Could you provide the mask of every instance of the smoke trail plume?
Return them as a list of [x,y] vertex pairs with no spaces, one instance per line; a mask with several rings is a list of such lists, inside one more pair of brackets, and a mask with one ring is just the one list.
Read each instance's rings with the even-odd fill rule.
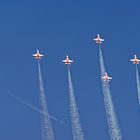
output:
[[140,104],[140,81],[139,77],[138,68],[136,64],[136,78],[137,88],[138,98],[139,106]]
[[52,125],[50,120],[50,116],[49,116],[47,104],[46,99],[45,92],[43,84],[43,80],[42,77],[40,63],[38,59],[38,65],[39,77],[40,93],[40,99],[41,109],[43,113],[41,117],[42,121],[41,125],[42,137],[43,140],[55,140],[54,135],[53,128],[52,130]]
[[[107,119],[109,129],[111,140],[122,140],[122,138],[119,126],[116,115],[115,110],[114,108],[112,99],[110,91],[109,84],[107,81],[105,81],[101,78],[102,81],[102,86],[104,98],[105,107]],[[103,58],[102,52],[100,46],[99,47],[99,53],[100,61],[101,73],[101,77],[104,75],[105,71],[105,68]]]
[[[9,91],[5,90],[1,88],[0,87],[0,92],[1,90],[3,94],[4,93],[8,95],[18,102],[33,110],[41,114],[45,113],[41,111],[41,110],[30,103],[17,96]],[[54,120],[60,122],[58,123],[62,123],[64,122],[60,120],[53,116],[49,114],[50,118]]]
[[71,76],[70,71],[69,65],[68,67],[68,78],[69,88],[69,92],[70,108],[71,120],[72,126],[73,140],[84,140],[84,137],[82,129],[80,122],[79,114],[78,113],[78,109],[77,107],[75,98],[73,88]]

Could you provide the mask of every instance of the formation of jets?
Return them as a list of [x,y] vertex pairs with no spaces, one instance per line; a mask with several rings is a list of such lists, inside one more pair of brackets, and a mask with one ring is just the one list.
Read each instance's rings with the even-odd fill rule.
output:
[[[70,65],[73,61],[74,60],[70,60],[68,55],[66,55],[66,59],[61,61],[63,62],[67,65]],[[41,59],[44,55],[39,53],[39,50],[37,50],[37,51],[34,55],[33,53],[33,57],[35,57],[37,59]]]
[[[93,40],[97,42],[96,43],[100,46],[100,44],[105,40],[99,37],[101,36],[98,34],[97,33],[97,38],[96,38]],[[70,60],[68,55],[66,55],[66,59],[61,61],[67,65],[69,65],[73,62],[75,61],[71,60]],[[45,55],[41,54],[40,53],[38,49],[37,51],[34,55],[33,53],[33,57],[34,57],[39,60],[40,59]],[[111,77],[109,77],[106,71],[103,77],[101,77],[103,80],[108,82],[109,81],[113,78]],[[139,60],[135,54],[133,59],[130,59],[131,62],[133,62],[133,64],[139,64],[140,60],[140,58]]]

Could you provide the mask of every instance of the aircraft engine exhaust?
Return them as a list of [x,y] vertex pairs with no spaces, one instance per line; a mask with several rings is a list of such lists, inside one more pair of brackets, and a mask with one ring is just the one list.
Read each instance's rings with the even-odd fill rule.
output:
[[40,93],[40,100],[41,108],[41,112],[43,112],[43,114],[41,116],[41,120],[42,120],[41,124],[42,138],[44,140],[55,140],[54,135],[53,128],[52,130],[52,125],[51,123],[49,114],[46,100],[45,91],[44,89],[42,76],[41,71],[40,62],[38,59],[38,65],[39,77]]
[[69,64],[68,67],[68,76],[69,92],[70,108],[71,121],[72,125],[73,140],[84,140],[84,136],[80,122],[80,120],[78,112],[78,108],[76,104],[76,101],[73,88],[71,76]]
[[[112,99],[110,91],[109,84],[107,81],[105,81],[101,78],[102,84],[103,93],[104,97],[105,111],[106,111],[107,121],[109,129],[111,140],[122,140],[122,136],[120,130],[118,122],[116,115],[115,110]],[[102,77],[104,75],[105,71],[105,69],[103,57],[100,45],[99,48],[99,52],[100,62],[101,76]]]
[[138,98],[139,106],[140,104],[140,81],[139,77],[138,68],[136,64],[136,80],[137,88]]

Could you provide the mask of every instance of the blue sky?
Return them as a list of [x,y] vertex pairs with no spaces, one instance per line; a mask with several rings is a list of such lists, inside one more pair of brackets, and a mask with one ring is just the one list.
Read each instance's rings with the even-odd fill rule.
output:
[[6,0],[0,2],[0,50],[1,48],[0,63],[1,67],[0,72],[0,108],[1,112],[0,119],[0,139],[5,140],[13,139],[14,140],[41,140],[40,123],[40,114],[19,103],[6,94],[7,90],[16,95],[28,101],[39,108],[39,90],[37,64],[36,60],[31,55],[38,49],[46,56],[42,58],[41,63],[49,111],[52,115],[64,121],[63,125],[53,120],[52,122],[55,133],[56,140],[72,140],[69,109],[67,72],[67,67],[61,61],[67,53],[76,62],[71,65],[71,71],[75,93],[81,121],[86,140],[103,140],[110,140],[106,119],[100,76],[99,60],[98,45],[92,40],[99,32],[106,41],[101,45],[102,49],[106,68],[109,74],[113,79],[110,83],[111,92],[122,134],[123,140],[140,140],[140,109],[138,105],[136,86],[135,70],[135,66],[128,61],[136,53],[140,58],[139,39],[140,12],[139,5],[139,1],[114,1],[80,0],[76,1],[72,0],[63,0],[55,1],[46,0],[14,1]]

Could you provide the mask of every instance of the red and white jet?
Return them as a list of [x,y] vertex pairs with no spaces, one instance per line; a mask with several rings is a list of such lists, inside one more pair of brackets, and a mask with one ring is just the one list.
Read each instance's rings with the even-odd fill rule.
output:
[[66,59],[61,61],[63,62],[67,65],[71,64],[73,61],[74,60],[70,60],[68,56],[69,55],[66,55]]
[[99,34],[97,34],[97,38],[94,39],[99,46],[104,40],[105,39],[101,39]]
[[136,55],[134,55],[134,59],[130,59],[131,62],[132,60],[133,64],[139,64],[140,60],[140,59],[138,59]]
[[109,77],[106,71],[105,74],[102,78],[104,81],[109,81],[113,78],[111,77]]
[[38,49],[36,54],[33,54],[33,56],[37,59],[42,59],[40,58],[44,56],[44,55],[39,53],[39,51]]

